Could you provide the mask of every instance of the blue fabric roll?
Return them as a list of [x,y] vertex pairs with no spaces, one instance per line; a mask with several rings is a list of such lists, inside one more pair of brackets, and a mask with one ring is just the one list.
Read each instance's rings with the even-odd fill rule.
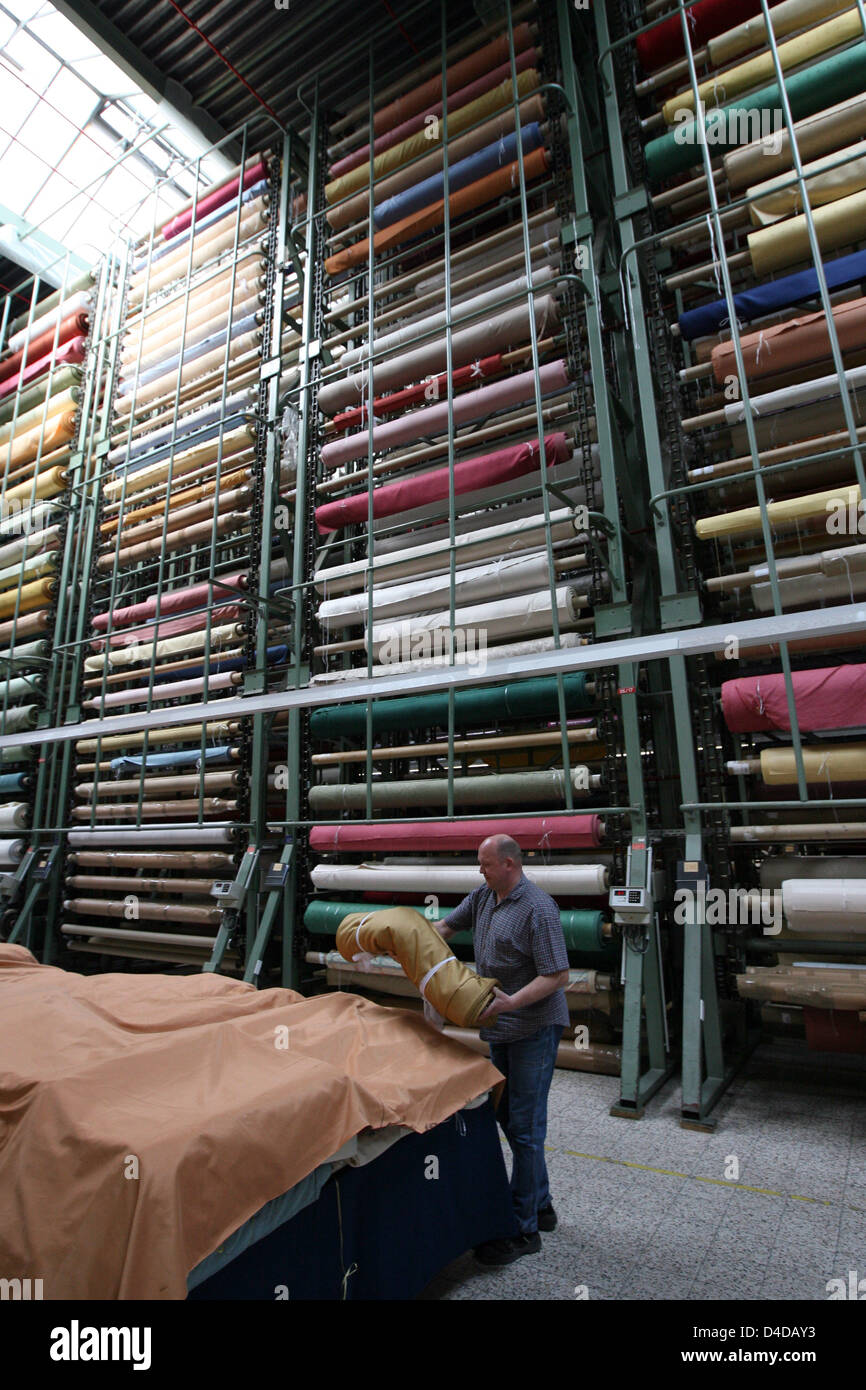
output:
[[[224,329],[203,340],[183,353],[183,364],[187,365],[214,349],[226,345],[226,330]],[[181,354],[175,353],[140,374],[138,380],[139,386],[147,384],[175,370],[181,359]],[[255,313],[239,320],[232,325],[229,337],[233,339],[257,327]],[[134,377],[122,382],[118,394],[125,395],[131,394],[134,383]]]
[[[771,281],[735,295],[733,301],[739,323],[745,323],[793,305],[818,294],[818,282],[816,270],[809,269]],[[720,298],[679,315],[679,326],[682,337],[688,341],[711,334],[730,325],[728,301]],[[829,290],[848,286],[866,278],[866,251],[858,251],[822,264]]]
[[[119,774],[135,773],[141,770],[143,766],[148,770],[169,767],[192,766],[198,768],[201,763],[201,751],[198,747],[193,749],[157,754],[149,754],[145,757],[129,755],[112,759],[111,764],[112,771]],[[218,765],[229,762],[229,744],[205,749],[205,761],[207,765]]]
[[[230,212],[236,215],[237,199],[234,198],[230,207],[224,204],[202,218],[196,220],[195,229],[196,234],[226,217]],[[152,254],[151,263],[153,265],[180,245],[188,241],[192,227],[173,237]],[[268,184],[266,180],[261,180],[243,192],[241,202],[246,203],[266,192]],[[133,261],[132,272],[137,273],[147,266],[147,256],[142,256]]]
[[[512,163],[517,157],[517,133],[513,132],[449,167],[449,194],[473,183],[499,167]],[[444,170],[392,196],[374,208],[373,222],[375,228],[383,228],[444,198]],[[533,122],[521,128],[521,142],[525,155],[543,144],[539,123]]]
[[25,773],[0,774],[0,793],[9,793],[19,791],[25,787],[29,775]]
[[[205,673],[205,665],[201,664],[155,676],[155,683],[161,683],[203,677]],[[212,675],[223,672],[244,670],[247,666],[246,656],[211,661],[209,674]],[[276,664],[287,659],[288,646],[284,645],[267,648],[267,664]]]

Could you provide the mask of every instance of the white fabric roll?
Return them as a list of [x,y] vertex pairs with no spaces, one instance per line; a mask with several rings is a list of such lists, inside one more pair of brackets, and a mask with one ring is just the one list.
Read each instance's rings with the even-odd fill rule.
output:
[[[821,603],[842,600],[854,601],[866,594],[866,573],[860,571],[844,575],[829,577],[818,574],[779,580],[779,598],[784,609],[806,605],[813,607]],[[770,583],[762,583],[751,586],[752,599],[758,612],[773,612],[774,600]]]
[[[485,559],[531,550],[544,543],[545,525],[543,514],[528,518],[517,530],[513,521],[476,530],[455,537],[455,557],[458,566]],[[385,584],[415,574],[432,575],[450,567],[448,540],[442,543],[425,543],[374,558],[372,563],[374,578]],[[315,574],[316,589],[325,597],[364,587],[370,570],[370,561],[364,559],[319,570]],[[560,508],[550,512],[551,538],[554,543],[575,537],[577,530],[570,508]]]
[[19,587],[19,581],[23,584],[30,582],[44,575],[51,574],[58,568],[59,554],[58,549],[32,555],[20,563],[7,566],[0,571],[0,591]]
[[234,838],[234,826],[215,823],[211,825],[190,827],[170,825],[150,828],[132,829],[115,828],[103,830],[78,830],[68,832],[68,843],[71,848],[108,847],[118,849],[133,845],[164,850],[167,844],[172,848],[178,845],[188,845],[231,842]]
[[[205,650],[208,640],[208,630],[203,630],[152,643],[113,649],[107,655],[108,663],[111,668],[129,666],[152,659],[155,653],[157,662],[173,655]],[[245,630],[243,624],[234,623],[211,628],[209,634],[211,649],[214,650],[242,636]],[[106,653],[86,658],[84,667],[90,671],[101,671],[106,663]]]
[[24,829],[28,827],[30,816],[30,808],[28,804],[19,802],[0,805],[0,832],[6,833],[10,831]]
[[[754,416],[765,416],[822,399],[840,395],[840,378],[836,372],[759,395],[750,396],[750,405]],[[730,425],[740,424],[746,419],[745,402],[739,401],[726,406],[724,410],[726,423]],[[851,389],[859,389],[866,381],[866,365],[845,372],[845,379]]]
[[866,880],[856,879],[818,880],[810,879],[790,879],[782,882],[782,906],[787,925],[791,931],[809,936],[832,937],[842,932],[866,936]]
[[0,547],[0,566],[5,567],[11,565],[37,553],[50,546],[59,536],[60,526],[55,526],[22,536],[6,545]]
[[[358,865],[318,864],[310,871],[314,887],[340,890],[384,892],[390,891],[417,892],[469,893],[483,882],[476,866],[439,868],[434,859],[423,864],[405,865],[363,863]],[[602,864],[560,864],[547,866],[524,863],[523,869],[526,877],[553,896],[594,896],[606,893],[608,885],[608,869]]]
[[29,339],[35,338],[72,314],[88,309],[91,298],[91,291],[81,290],[65,299],[53,309],[46,313],[34,318],[29,327],[24,327],[10,337],[7,347],[12,354],[20,350]]
[[[522,229],[518,227],[514,236],[496,247],[486,249],[477,255],[451,267],[451,281],[466,278],[478,270],[485,269],[491,264],[494,257],[500,262],[517,253],[524,253]],[[541,247],[545,253],[560,252],[559,236],[560,222],[555,218],[551,221],[529,229],[530,248]],[[445,274],[444,270],[416,282],[415,295],[421,297],[445,286]]]
[[18,864],[24,854],[25,844],[22,839],[5,839],[0,841],[0,867],[10,867]]
[[[422,645],[425,635],[443,631],[472,629],[483,634],[486,642],[522,635],[548,633],[552,623],[552,607],[550,589],[545,590],[456,609],[452,620],[447,610],[424,614],[416,614],[402,621],[374,623],[372,630],[372,645],[377,660],[388,660],[388,649],[400,647],[401,653],[397,660],[415,659],[415,654],[403,655],[401,650],[407,645]],[[572,586],[560,586],[555,591],[556,612],[561,627],[572,627],[580,618],[580,596]],[[365,645],[370,646],[369,632],[365,631]]]
[[[444,309],[418,319],[412,323],[374,338],[372,352],[377,357],[389,353],[423,334],[445,326],[448,316]],[[461,303],[458,310],[452,309],[452,317],[463,318],[494,306],[499,307],[504,297],[502,287],[498,286]],[[339,359],[340,367],[348,369],[364,359],[371,351],[366,343],[359,347],[347,350]],[[538,269],[532,277],[532,282],[536,285],[553,281],[556,273],[553,268],[545,266]],[[509,282],[509,295],[527,289],[529,282],[526,276],[521,276]]]
[[[471,602],[508,594],[525,593],[541,587],[547,580],[550,572],[546,550],[517,556],[508,556],[481,565],[458,569],[455,574],[455,604]],[[376,621],[423,611],[450,602],[450,573],[446,573],[398,585],[377,585],[373,591],[373,613]],[[318,607],[317,618],[324,627],[344,625],[348,622],[365,623],[369,612],[369,592],[362,592],[326,601]]]
[[[490,661],[555,650],[555,639],[551,636],[489,647],[481,655],[476,649],[454,653],[454,666],[478,665],[480,655]],[[450,664],[446,658],[430,657],[372,666],[372,677],[391,676],[414,671],[439,669]],[[312,676],[310,684],[330,684],[367,677],[367,666],[357,666],[344,670]],[[575,648],[587,643],[579,634],[563,633],[560,637],[559,649]]]
[[[18,536],[39,530],[43,530],[50,519],[56,515],[60,510],[54,500],[38,501],[31,507],[9,510],[9,514],[0,519],[0,537],[9,536]],[[10,506],[6,501],[4,511]]]

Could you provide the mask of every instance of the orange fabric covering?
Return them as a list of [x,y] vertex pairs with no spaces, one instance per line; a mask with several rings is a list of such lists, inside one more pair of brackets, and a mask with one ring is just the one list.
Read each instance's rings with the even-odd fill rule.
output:
[[[383,1008],[348,992],[306,999],[291,990],[256,988],[212,973],[187,976],[106,974],[89,977],[38,964],[25,947],[0,944],[0,1269],[8,1276],[42,1278],[45,1299],[183,1299],[187,1273],[265,1203],[286,1191],[362,1130],[400,1124],[422,1133],[502,1081],[491,1063],[436,1032],[415,1014]],[[139,1176],[130,1176],[135,1157]]]
[[[449,199],[450,215],[455,218],[519,187],[519,163],[516,161],[487,175],[452,194]],[[373,243],[374,253],[378,256],[426,231],[434,229],[444,222],[444,198],[417,211],[374,234]],[[325,270],[330,275],[335,275],[367,260],[369,255],[369,239],[365,238],[325,259]],[[547,151],[542,147],[523,157],[525,183],[542,175],[548,168]]]

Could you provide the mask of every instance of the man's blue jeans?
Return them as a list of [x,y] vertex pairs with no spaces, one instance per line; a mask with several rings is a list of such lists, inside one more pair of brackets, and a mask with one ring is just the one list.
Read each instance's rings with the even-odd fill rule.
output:
[[513,1153],[511,1188],[517,1226],[520,1233],[531,1234],[537,1230],[537,1213],[551,1203],[544,1149],[547,1125],[547,1102],[558,1046],[562,1033],[561,1025],[547,1025],[530,1036],[511,1042],[490,1044],[491,1062],[504,1074],[506,1081],[497,1116]]

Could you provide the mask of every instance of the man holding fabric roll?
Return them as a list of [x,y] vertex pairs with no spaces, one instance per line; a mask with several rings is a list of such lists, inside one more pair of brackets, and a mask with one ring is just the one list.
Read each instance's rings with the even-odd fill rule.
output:
[[476,968],[481,975],[497,977],[503,985],[481,1017],[481,1038],[490,1044],[491,1061],[507,1078],[498,1116],[513,1153],[511,1188],[518,1235],[486,1242],[475,1251],[477,1260],[487,1266],[503,1266],[541,1249],[539,1230],[552,1231],[556,1225],[544,1154],[548,1096],[562,1029],[569,1023],[564,988],[568,981],[568,959],[559,910],[553,899],[523,875],[521,849],[513,838],[499,833],[484,840],[478,851],[479,869],[486,883],[473,890],[437,928],[445,939],[462,930],[472,931]]

